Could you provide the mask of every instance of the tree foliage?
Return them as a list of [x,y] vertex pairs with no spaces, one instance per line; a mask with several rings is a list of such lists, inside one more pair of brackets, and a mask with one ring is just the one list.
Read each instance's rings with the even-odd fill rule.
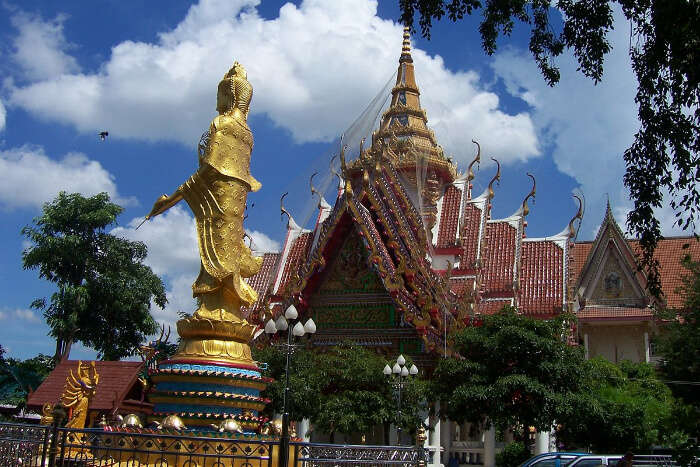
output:
[[658,351],[663,357],[660,369],[665,379],[673,382],[670,386],[674,394],[687,404],[676,412],[676,419],[695,442],[688,443],[683,449],[689,457],[696,459],[700,457],[700,447],[697,442],[700,437],[700,392],[697,385],[700,380],[700,262],[694,261],[687,256],[682,263],[687,271],[683,278],[680,290],[684,298],[684,307],[681,311],[671,310],[669,323],[665,327],[658,341]]
[[628,230],[640,239],[642,250],[640,265],[648,272],[650,293],[661,295],[658,268],[653,252],[661,236],[661,225],[653,210],[661,207],[665,192],[671,196],[670,204],[676,213],[676,224],[684,228],[694,227],[700,213],[700,166],[698,162],[700,150],[700,3],[696,0],[465,0],[399,0],[403,23],[411,27],[417,14],[422,34],[429,38],[432,21],[447,17],[453,21],[458,21],[478,10],[482,13],[480,31],[483,48],[488,55],[495,53],[499,36],[509,36],[518,22],[531,26],[529,48],[547,83],[552,86],[559,81],[560,73],[553,59],[570,49],[578,61],[579,71],[597,82],[603,78],[604,58],[611,48],[606,35],[613,27],[613,8],[619,5],[631,28],[629,53],[638,82],[636,97],[640,126],[633,143],[623,154],[627,169],[624,179],[634,205],[627,218]]
[[[425,408],[424,401],[425,396],[423,383],[415,379],[410,380],[402,393],[402,418],[398,419],[397,401],[382,372],[384,365],[388,363],[384,358],[364,348],[350,344],[344,344],[320,353],[302,349],[294,354],[290,370],[290,381],[291,395],[288,406],[291,419],[309,418],[315,430],[331,434],[336,432],[348,435],[368,431],[374,426],[386,423],[400,423],[405,430],[413,430],[420,422],[419,411]],[[269,364],[265,374],[276,379],[264,393],[273,400],[266,410],[281,414],[284,383],[285,358],[283,353],[276,348],[270,346],[255,351],[255,358]]]
[[519,314],[512,308],[506,307],[498,313],[484,317],[480,325],[465,328],[453,335],[455,349],[462,358],[441,360],[432,376],[431,389],[434,395],[439,398],[442,416],[461,423],[466,421],[485,427],[493,425],[501,429],[532,426],[541,431],[548,431],[556,420],[578,407],[583,394],[585,375],[585,361],[581,349],[567,344],[566,337],[569,329],[566,316],[549,321],[532,319]]
[[37,269],[40,277],[56,284],[57,290],[48,301],[43,298],[33,301],[32,307],[43,310],[52,337],[56,338],[56,360],[67,357],[73,342],[78,341],[96,350],[102,358],[109,360],[131,355],[139,343],[148,335],[156,332],[156,325],[149,312],[151,301],[162,307],[167,303],[162,281],[143,262],[147,254],[146,246],[140,242],[134,242],[106,233],[105,229],[116,222],[116,218],[122,211],[121,207],[111,202],[106,192],[87,198],[79,194],[68,194],[61,192],[54,200],[44,205],[41,215],[34,219],[32,226],[25,226],[21,232],[32,244],[23,251],[23,265],[25,269]]
[[24,407],[29,393],[38,387],[54,368],[54,360],[49,356],[41,354],[37,356],[24,361],[12,358],[6,359],[0,357],[0,403],[14,405],[20,407]]
[[586,390],[588,397],[582,398],[576,410],[567,413],[557,419],[558,425],[557,439],[567,447],[579,446],[590,449],[594,452],[624,452],[628,450],[643,452],[655,445],[668,445],[681,436],[672,418],[676,407],[676,403],[669,389],[657,376],[653,367],[645,363],[633,363],[626,361],[617,365],[597,356],[586,362],[587,371]]

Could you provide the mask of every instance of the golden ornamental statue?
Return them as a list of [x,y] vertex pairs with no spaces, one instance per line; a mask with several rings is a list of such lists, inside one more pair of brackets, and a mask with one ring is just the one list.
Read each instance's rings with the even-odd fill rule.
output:
[[191,288],[200,305],[192,317],[178,322],[178,333],[183,338],[176,358],[194,358],[211,357],[242,362],[251,360],[248,344],[257,328],[241,318],[240,307],[253,304],[257,299],[257,294],[243,279],[257,274],[263,260],[253,256],[251,250],[245,245],[243,221],[248,191],[257,191],[262,185],[249,173],[250,157],[253,146],[253,136],[246,122],[253,90],[243,66],[236,62],[218,84],[217,107],[218,115],[212,121],[208,131],[202,138],[199,148],[199,169],[171,195],[163,195],[155,203],[146,220],[158,215],[185,199],[196,219],[201,266],[199,275]]
[[75,375],[70,369],[60,400],[64,408],[69,410],[68,420],[65,426],[69,428],[81,429],[85,428],[88,412],[89,403],[96,393],[99,380],[99,374],[97,373],[94,360],[88,365],[79,360],[77,369]]

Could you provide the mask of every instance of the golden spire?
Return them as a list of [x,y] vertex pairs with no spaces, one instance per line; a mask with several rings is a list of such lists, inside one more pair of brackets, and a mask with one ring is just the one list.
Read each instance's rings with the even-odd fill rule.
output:
[[406,26],[405,28],[404,26],[403,39],[402,52],[400,61],[405,59],[411,59],[410,50],[411,52],[410,35],[410,28]]

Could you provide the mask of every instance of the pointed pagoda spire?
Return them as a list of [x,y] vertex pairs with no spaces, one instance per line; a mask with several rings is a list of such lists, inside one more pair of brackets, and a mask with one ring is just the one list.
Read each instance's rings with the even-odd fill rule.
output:
[[391,105],[383,117],[380,127],[380,131],[403,136],[409,136],[413,139],[423,139],[421,146],[436,147],[437,143],[427,126],[427,117],[420,104],[420,92],[416,82],[413,61],[411,54],[411,41],[409,28],[405,26],[403,34],[403,41],[395,85],[392,91]]

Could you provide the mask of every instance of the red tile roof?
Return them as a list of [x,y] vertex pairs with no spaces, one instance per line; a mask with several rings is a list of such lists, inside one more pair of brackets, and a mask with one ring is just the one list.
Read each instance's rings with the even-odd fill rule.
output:
[[[686,272],[681,263],[682,258],[688,253],[695,260],[700,259],[700,243],[692,237],[679,237],[675,238],[667,238],[660,241],[655,252],[655,257],[660,261],[661,283],[667,301],[667,305],[671,308],[680,308],[683,304],[683,296],[676,290],[682,285],[681,278]],[[594,242],[576,242],[572,249],[572,258],[571,271],[573,284],[577,282]],[[639,244],[637,240],[628,240],[628,243],[634,253],[639,253]],[[688,248],[682,248],[687,244]]]
[[611,320],[649,318],[653,318],[653,310],[646,308],[618,307],[611,307],[589,306],[578,311],[577,314],[579,321],[592,320]]
[[449,288],[457,297],[461,297],[472,292],[475,280],[473,277],[455,277],[449,279]]
[[473,268],[478,255],[479,237],[479,231],[481,223],[482,214],[482,210],[472,203],[467,203],[464,208],[462,226],[462,244],[464,251],[460,260],[460,269],[469,269]]
[[444,248],[454,246],[456,242],[459,219],[460,204],[462,196],[462,191],[453,185],[449,185],[444,194],[442,202],[440,220],[436,246],[438,248]]
[[[693,237],[678,237],[676,238],[668,238],[660,241],[655,252],[655,258],[659,261],[662,287],[668,307],[673,308],[682,308],[684,301],[683,296],[678,290],[682,285],[682,277],[689,272],[682,265],[682,259],[689,254],[694,261],[700,260],[700,243]],[[628,241],[632,249],[636,254],[640,251],[638,241]],[[684,244],[689,246],[683,249]]]
[[564,250],[555,243],[546,241],[527,241],[522,243],[522,251],[520,281],[519,308],[524,314],[537,316],[558,314],[562,311],[564,303]]
[[586,263],[589,254],[593,245],[593,241],[587,241],[585,242],[577,242],[572,245],[571,249],[570,274],[573,285],[578,281],[582,270]]
[[251,277],[246,279],[248,283],[258,294],[258,299],[251,307],[243,308],[242,309],[245,315],[249,314],[251,311],[256,310],[265,299],[265,295],[268,290],[270,283],[274,280],[277,267],[278,260],[281,254],[279,253],[265,253],[263,257],[263,262],[261,268],[258,273]]
[[517,230],[506,221],[487,223],[485,260],[484,269],[484,274],[485,294],[503,291],[512,291],[512,286],[515,260],[516,240]]
[[477,313],[487,315],[491,315],[496,313],[501,310],[504,306],[511,305],[511,299],[505,300],[495,300],[483,301],[478,304],[476,309]]
[[313,236],[313,232],[303,232],[295,239],[289,251],[282,275],[279,287],[277,288],[278,293],[284,293],[287,284],[292,275],[293,271],[298,271],[301,264],[306,258]]
[[[135,384],[143,366],[143,362],[119,361],[96,361],[96,368],[99,378],[96,393],[89,406],[89,410],[111,410],[120,404]],[[38,388],[28,397],[27,406],[33,410],[39,410],[46,402],[54,404],[58,402],[63,391],[70,369],[75,375],[78,365],[78,360],[68,360],[62,362],[55,368]]]

